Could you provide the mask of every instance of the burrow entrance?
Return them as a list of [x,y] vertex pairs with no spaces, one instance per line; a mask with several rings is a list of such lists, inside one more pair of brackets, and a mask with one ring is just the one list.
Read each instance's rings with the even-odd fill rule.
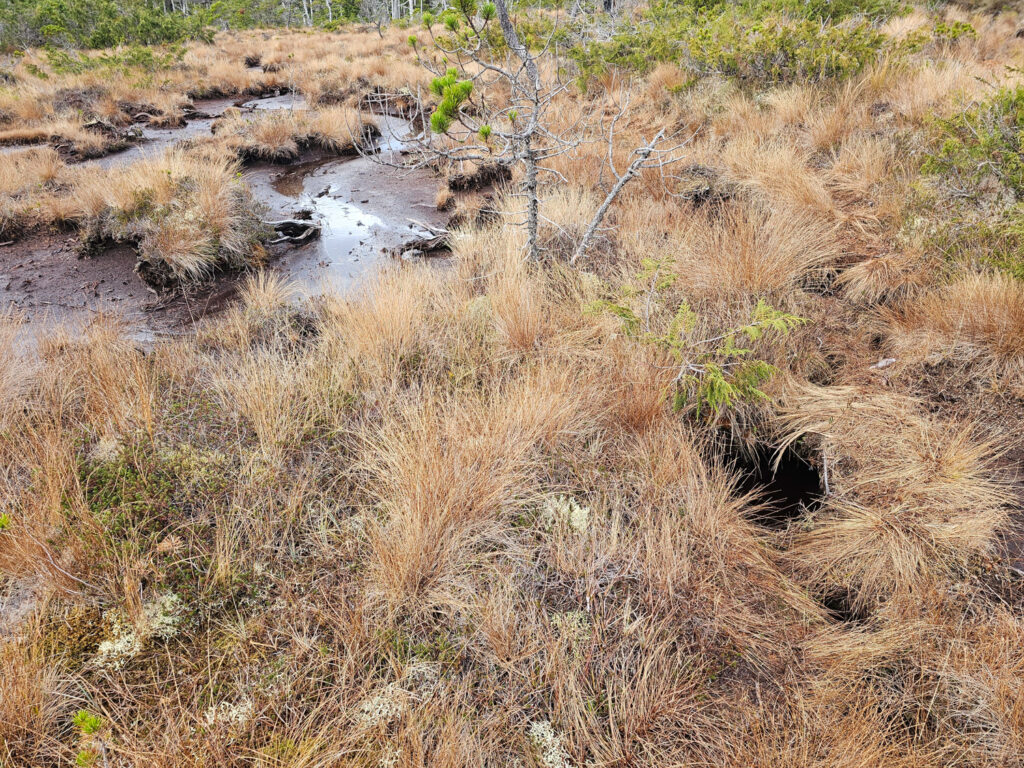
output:
[[851,595],[844,591],[837,591],[827,594],[821,598],[821,602],[831,618],[839,622],[848,623],[863,624],[869,619],[867,609],[854,607]]
[[824,489],[818,467],[813,464],[792,447],[784,448],[776,466],[776,451],[759,445],[749,451],[731,441],[726,446],[725,459],[738,476],[737,492],[753,494],[761,507],[754,519],[758,523],[772,529],[783,529],[792,521],[819,507]]

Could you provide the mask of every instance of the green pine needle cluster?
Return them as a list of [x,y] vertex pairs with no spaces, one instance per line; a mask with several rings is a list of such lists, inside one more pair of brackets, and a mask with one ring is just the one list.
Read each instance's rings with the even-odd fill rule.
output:
[[431,116],[431,128],[436,133],[446,133],[457,116],[459,108],[469,97],[473,89],[473,81],[465,80],[458,80],[457,71],[452,68],[447,70],[445,75],[434,79],[430,85],[430,91],[441,99]]

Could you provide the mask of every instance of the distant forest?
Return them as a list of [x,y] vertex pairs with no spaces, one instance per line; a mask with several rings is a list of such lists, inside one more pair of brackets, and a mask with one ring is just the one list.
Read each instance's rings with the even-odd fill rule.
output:
[[117,45],[169,43],[208,36],[218,29],[288,26],[329,26],[358,18],[360,9],[359,0],[8,0],[0,5],[0,47],[10,50],[24,47],[50,45],[69,47],[103,48]]

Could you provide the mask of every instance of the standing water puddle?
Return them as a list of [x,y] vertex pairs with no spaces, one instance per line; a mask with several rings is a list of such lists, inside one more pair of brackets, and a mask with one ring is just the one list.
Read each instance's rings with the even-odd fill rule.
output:
[[[309,297],[329,292],[343,292],[391,258],[385,252],[430,233],[415,222],[438,227],[446,219],[433,205],[437,179],[427,170],[403,170],[383,165],[366,156],[348,157],[322,156],[292,165],[259,164],[247,166],[242,175],[257,199],[268,207],[267,220],[307,218],[320,225],[322,237],[300,247],[276,246],[270,268],[295,285],[300,296]],[[125,320],[130,335],[143,342],[157,334],[174,333],[230,303],[238,277],[223,278],[189,296],[170,300],[153,297],[133,272],[130,252],[81,260],[75,258],[73,240],[49,235],[0,248],[0,287],[10,308],[26,315],[26,334],[51,327],[85,323],[99,312],[116,312]],[[192,119],[185,127],[170,129],[142,128],[147,141],[120,153],[89,162],[106,169],[157,156],[181,140],[209,134],[214,118],[234,104],[231,99],[199,101],[195,107],[212,117]],[[381,160],[398,162],[409,127],[402,119],[380,116],[378,120],[384,137],[378,149]],[[244,108],[276,109],[305,108],[301,96],[286,95],[245,103]]]
[[276,96],[250,100],[241,105],[242,109],[259,110],[285,110],[289,109],[300,110],[305,110],[308,106],[306,100],[301,94],[289,93]]
[[[257,198],[269,206],[271,219],[308,218],[321,226],[321,238],[307,245],[289,250],[274,263],[273,269],[296,284],[300,295],[309,296],[343,290],[388,257],[382,253],[430,233],[415,222],[436,226],[444,220],[433,204],[436,179],[426,170],[405,171],[384,166],[367,156],[353,158],[321,157],[284,168],[267,164],[250,168],[244,175]],[[397,118],[381,117],[380,122],[384,137],[404,136],[409,124]],[[382,159],[397,161],[401,142],[391,137],[381,149]]]
[[169,128],[157,128],[146,125],[140,126],[143,141],[119,152],[91,160],[84,161],[83,164],[106,168],[111,168],[128,165],[147,158],[158,157],[169,147],[189,139],[210,135],[214,120],[222,115],[225,110],[234,106],[234,100],[230,99],[197,100],[194,104],[196,110],[210,116],[206,118],[196,118],[189,120],[183,127]]

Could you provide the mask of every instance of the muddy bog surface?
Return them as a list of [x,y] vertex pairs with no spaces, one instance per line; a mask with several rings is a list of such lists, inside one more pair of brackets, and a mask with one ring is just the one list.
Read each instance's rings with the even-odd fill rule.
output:
[[[422,225],[441,226],[446,216],[437,212],[433,203],[437,181],[427,170],[404,170],[383,165],[371,157],[335,158],[316,156],[288,166],[264,164],[250,167],[244,174],[256,197],[269,206],[269,219],[309,218],[321,227],[321,237],[304,246],[287,250],[274,262],[273,269],[295,283],[303,295],[310,296],[329,291],[345,291],[358,279],[390,257],[387,252],[406,242],[430,234]],[[400,140],[386,138],[378,159],[398,163],[402,149]],[[407,123],[396,118],[381,118],[384,137],[405,135]]]
[[[257,199],[266,206],[266,220],[307,219],[319,225],[321,237],[301,246],[274,245],[269,268],[295,284],[300,297],[351,290],[354,283],[393,258],[389,252],[402,244],[429,234],[423,226],[440,226],[446,219],[433,205],[437,181],[428,171],[396,169],[366,156],[341,157],[310,154],[291,165],[259,164],[247,166],[243,175]],[[130,245],[115,245],[90,258],[78,258],[74,233],[36,235],[0,248],[0,288],[3,304],[26,319],[25,331],[29,336],[59,325],[72,327],[87,323],[99,313],[113,313],[123,318],[131,335],[141,341],[187,331],[198,320],[231,304],[243,277],[227,274],[173,296],[156,296],[134,272],[136,256]],[[144,128],[145,141],[123,152],[93,161],[102,167],[126,165],[160,153],[177,142],[208,133],[215,118],[234,103],[227,99],[196,103],[196,108],[209,115],[174,129]],[[377,159],[399,163],[409,126],[398,118],[381,117],[383,136]],[[301,98],[288,95],[256,101],[262,109],[305,108]]]
[[275,110],[288,109],[301,110],[307,108],[307,104],[302,94],[290,93],[282,95],[250,100],[243,103],[241,107],[245,109],[268,110]]
[[130,337],[140,341],[151,341],[155,336],[180,332],[205,315],[224,307],[235,293],[239,279],[236,275],[182,293],[161,297],[152,292],[133,271],[137,260],[134,248],[126,244],[113,246],[90,258],[78,258],[75,235],[46,234],[0,248],[0,291],[3,306],[25,320],[27,336],[63,327],[72,331],[85,325],[100,313],[117,315],[127,324]]
[[83,161],[83,164],[107,168],[129,165],[146,157],[155,157],[161,155],[167,148],[187,139],[210,135],[214,121],[235,104],[235,99],[207,99],[194,102],[195,111],[209,116],[189,120],[184,126],[173,128],[157,128],[144,125],[140,127],[143,140],[121,151],[97,158]]

